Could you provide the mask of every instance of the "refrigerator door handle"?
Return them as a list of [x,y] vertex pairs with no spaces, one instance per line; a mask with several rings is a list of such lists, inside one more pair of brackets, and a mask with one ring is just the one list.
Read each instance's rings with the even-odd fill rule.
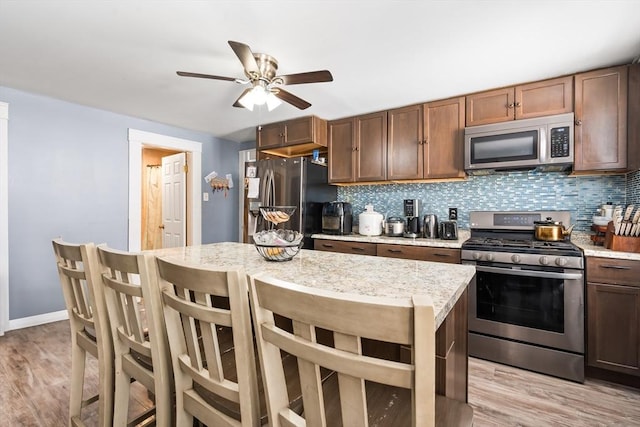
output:
[[271,205],[275,205],[276,196],[275,181],[275,177],[274,172],[272,169],[270,172],[270,199],[269,201]]

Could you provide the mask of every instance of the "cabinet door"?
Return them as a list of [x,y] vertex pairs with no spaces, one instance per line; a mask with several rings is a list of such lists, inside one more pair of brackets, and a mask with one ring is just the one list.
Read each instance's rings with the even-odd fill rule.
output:
[[356,117],[355,121],[356,125],[356,144],[355,149],[356,175],[355,180],[363,182],[374,181],[386,181],[387,173],[387,112],[380,112],[367,115]]
[[257,136],[257,145],[258,149],[262,149],[266,148],[277,147],[282,145],[284,136],[283,127],[281,123],[275,123],[259,126],[258,125]]
[[354,152],[355,136],[355,120],[351,118],[333,121],[328,123],[328,179],[330,183],[353,182],[355,178],[355,156]]
[[443,178],[464,177],[464,171],[463,166],[464,146],[465,104],[465,97],[460,97],[426,104],[423,106],[424,116],[424,126],[425,142],[423,151],[425,168],[424,173],[424,178]]
[[424,143],[422,105],[417,105],[391,110],[388,113],[388,129],[387,176],[389,180],[402,179],[419,179],[423,178],[423,141]]
[[640,288],[603,284],[587,283],[587,328],[588,332],[587,351],[587,365],[639,376],[640,372]]
[[640,80],[640,63],[629,66],[628,75],[628,120],[627,125],[628,131],[628,135],[627,148],[628,146],[627,166],[629,171],[633,171],[640,170]]
[[514,119],[514,87],[509,87],[500,89],[473,94],[466,97],[466,126],[472,126],[493,123],[508,121]]
[[573,112],[573,76],[542,81],[515,87],[515,119],[522,119]]
[[314,128],[313,117],[305,117],[298,119],[292,120],[285,122],[284,137],[284,145],[292,145],[305,143],[314,141]]
[[575,75],[575,116],[576,122],[574,138],[575,152],[574,171],[600,171],[625,169],[627,165],[627,131],[626,127],[627,115],[627,66],[622,66]]

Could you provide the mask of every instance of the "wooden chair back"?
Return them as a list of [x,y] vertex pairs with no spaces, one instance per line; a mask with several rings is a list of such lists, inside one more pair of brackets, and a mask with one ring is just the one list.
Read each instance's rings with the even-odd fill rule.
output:
[[[177,426],[191,427],[194,417],[209,426],[260,426],[256,364],[252,334],[246,275],[241,268],[220,270],[212,268],[192,266],[157,257],[157,268],[171,353],[176,392]],[[239,421],[229,409],[240,414]]]
[[[113,346],[103,293],[97,291],[96,284],[99,280],[99,266],[95,245],[91,243],[81,244],[71,244],[59,238],[52,241],[53,247],[57,262],[57,267],[70,323],[72,350],[72,362],[70,391],[69,425],[81,425],[81,411],[83,407],[97,400],[99,406],[98,413],[100,426],[112,426],[114,372],[113,363]],[[98,359],[99,395],[83,399],[86,357],[86,352]]]
[[[357,426],[378,425],[433,426],[435,422],[435,332],[433,307],[429,296],[416,296],[411,299],[374,298],[319,290],[296,285],[260,275],[250,277],[250,298],[267,402],[268,414],[272,426]],[[297,357],[303,394],[304,413],[300,416],[289,408],[284,375],[280,356],[282,350]],[[388,360],[363,353],[363,339],[396,344],[410,349],[412,355],[410,363]],[[292,320],[293,333],[278,327],[273,318],[276,314]],[[322,384],[320,380],[320,367],[336,372],[336,382]],[[333,332],[333,345],[320,344],[317,339],[319,330]],[[376,415],[381,406],[394,407],[405,411],[390,412],[383,408],[381,416]],[[388,392],[389,400],[378,399]]]
[[125,252],[99,245],[97,251],[102,268],[101,289],[105,297],[114,347],[116,374],[115,386],[114,425],[126,425],[129,411],[130,391],[130,381],[134,379],[145,386],[155,397],[155,421],[157,426],[168,426],[172,424],[173,405],[172,400],[173,379],[171,371],[166,333],[156,276],[154,259],[151,255]]

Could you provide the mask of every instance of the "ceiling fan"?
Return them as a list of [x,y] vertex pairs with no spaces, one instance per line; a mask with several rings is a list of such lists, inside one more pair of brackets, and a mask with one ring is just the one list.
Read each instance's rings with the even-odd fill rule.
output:
[[316,71],[285,75],[276,75],[278,63],[274,57],[259,53],[253,53],[248,45],[234,41],[227,41],[243,65],[246,79],[180,71],[176,72],[180,76],[232,81],[244,85],[250,84],[235,102],[233,107],[243,107],[253,111],[254,105],[262,105],[266,103],[269,111],[277,107],[282,100],[302,110],[311,107],[310,103],[282,89],[282,85],[290,85],[334,81],[331,73],[327,70]]

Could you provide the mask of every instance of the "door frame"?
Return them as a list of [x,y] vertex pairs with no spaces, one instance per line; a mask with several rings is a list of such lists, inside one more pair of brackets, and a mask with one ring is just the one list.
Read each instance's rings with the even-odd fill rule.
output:
[[[239,151],[239,165],[238,169],[239,173],[239,182],[243,184],[240,188],[244,188],[245,176],[245,162],[257,161],[257,154],[256,149],[247,149]],[[244,216],[244,202],[245,204],[244,190],[239,190],[239,218],[238,241],[243,243],[244,229],[244,223],[246,219]]]
[[8,132],[9,104],[0,101],[0,336],[4,335],[9,323],[9,283],[8,228]]
[[142,148],[158,148],[186,152],[188,171],[186,183],[186,196],[187,208],[186,219],[187,223],[186,234],[186,245],[200,245],[202,238],[202,203],[200,199],[202,175],[202,143],[198,142],[159,134],[133,129],[128,129],[129,151],[129,202],[128,251],[140,251],[141,247],[142,175]]

